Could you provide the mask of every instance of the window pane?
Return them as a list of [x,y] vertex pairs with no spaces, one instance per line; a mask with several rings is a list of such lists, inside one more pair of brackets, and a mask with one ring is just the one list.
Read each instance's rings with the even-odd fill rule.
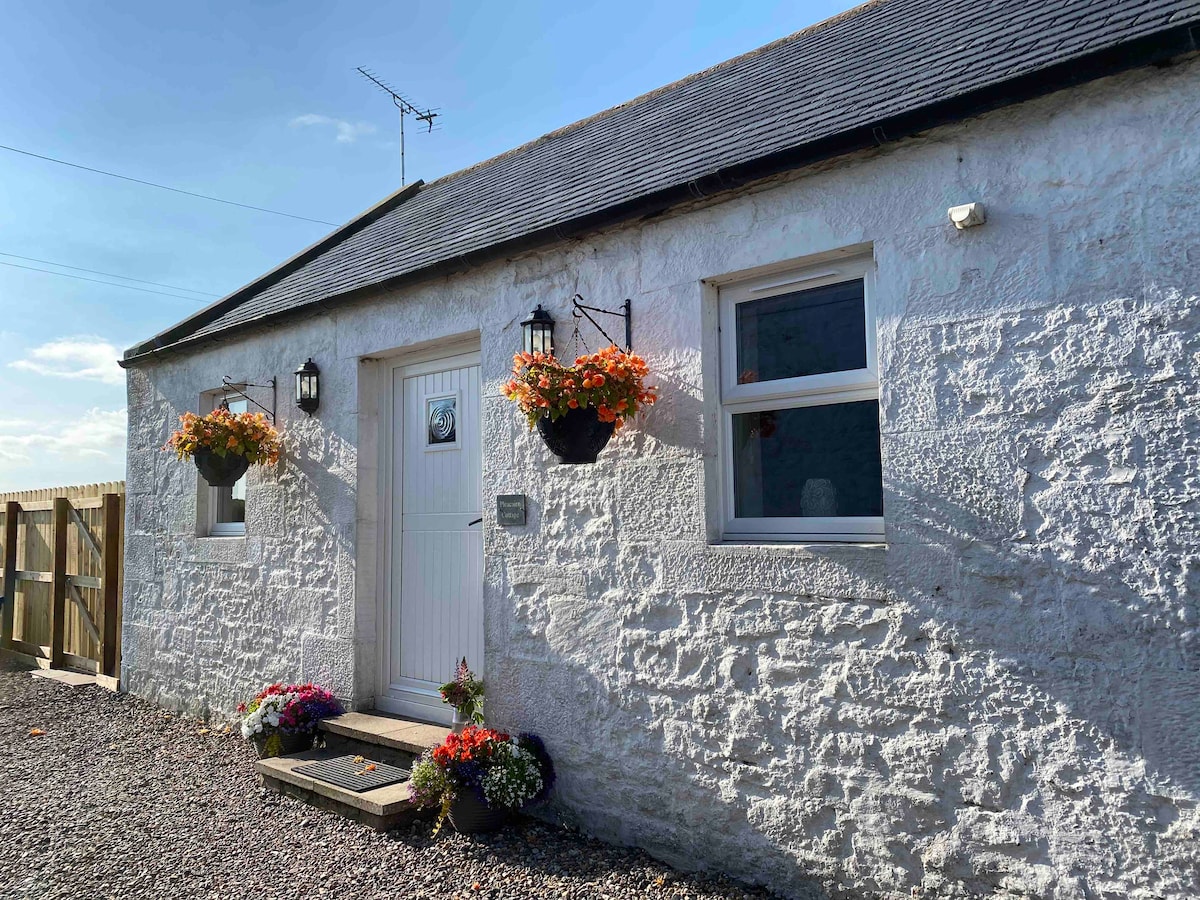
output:
[[733,416],[733,450],[736,518],[784,517],[879,517],[883,512],[878,400],[738,414]]
[[865,298],[863,280],[857,280],[736,304],[738,384],[742,384],[866,368]]
[[[220,488],[213,488],[216,499],[216,522],[221,524],[230,523],[245,523],[246,477],[244,474],[232,487]],[[229,399],[229,408],[232,413],[239,414],[248,411],[248,402],[242,398]]]
[[222,494],[218,510],[218,522],[225,523],[243,523],[245,519],[246,478],[244,474],[231,488],[218,489]]

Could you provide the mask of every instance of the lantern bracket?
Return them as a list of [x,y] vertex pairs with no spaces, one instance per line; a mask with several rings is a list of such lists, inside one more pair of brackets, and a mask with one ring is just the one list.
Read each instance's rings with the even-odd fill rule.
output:
[[[274,376],[268,383],[255,383],[244,381],[235,381],[226,375],[223,379],[222,390],[223,398],[220,406],[227,409],[229,396],[233,395],[242,399],[261,410],[269,417],[273,425],[276,419],[277,393],[277,380]],[[250,387],[270,387],[272,391],[272,407],[268,408],[250,397],[243,389]]]
[[632,352],[632,337],[631,300],[627,298],[623,303],[620,311],[609,310],[585,305],[583,296],[577,293],[572,299],[572,315],[575,319],[586,318],[610,344],[617,344],[605,331],[590,313],[593,312],[621,318],[625,320],[625,352]]

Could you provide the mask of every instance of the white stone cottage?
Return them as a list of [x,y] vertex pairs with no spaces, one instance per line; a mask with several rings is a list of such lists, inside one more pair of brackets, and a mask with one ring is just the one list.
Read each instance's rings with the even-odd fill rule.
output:
[[[596,834],[771,885],[786,896],[838,896],[838,885],[887,896],[1190,897],[1200,896],[1200,24],[1200,2],[883,0],[561,130],[474,168],[401,191],[251,284],[126,353],[130,426],[122,681],[130,691],[170,707],[225,713],[264,682],[281,677],[322,680],[353,705],[439,720],[431,690],[464,652],[486,677],[490,721],[543,734],[561,769],[555,812]],[[539,304],[556,319],[556,347],[569,354],[573,294],[605,309],[632,300],[632,347],[648,358],[662,401],[588,465],[560,465],[500,393],[527,316]],[[222,493],[160,449],[181,412],[212,407],[224,378],[260,385],[276,378],[285,461]],[[320,408],[310,417],[294,406],[291,373],[310,356],[320,369]],[[453,400],[456,432],[447,446],[429,435],[431,401]],[[497,495],[526,496],[526,525],[498,525]],[[946,211],[978,202],[986,221],[960,230]],[[245,392],[270,407],[270,387]]]

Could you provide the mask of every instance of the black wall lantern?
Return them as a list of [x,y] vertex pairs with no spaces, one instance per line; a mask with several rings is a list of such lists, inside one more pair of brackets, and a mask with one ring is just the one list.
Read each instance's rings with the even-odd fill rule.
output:
[[295,393],[297,406],[306,413],[310,415],[319,408],[319,369],[310,357],[295,373],[296,384]]
[[553,355],[553,339],[554,319],[539,305],[531,314],[530,318],[522,322],[523,340],[523,348],[525,352],[532,353],[540,352],[547,355]]

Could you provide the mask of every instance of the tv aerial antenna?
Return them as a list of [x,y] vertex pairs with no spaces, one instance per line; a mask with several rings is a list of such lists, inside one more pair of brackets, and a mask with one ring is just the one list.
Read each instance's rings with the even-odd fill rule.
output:
[[436,108],[419,108],[371,71],[363,67],[357,67],[356,71],[391,97],[393,103],[399,111],[400,121],[400,151],[402,188],[406,183],[405,160],[405,119],[409,114],[427,127],[427,133],[431,133],[435,128],[434,119],[440,115]]

